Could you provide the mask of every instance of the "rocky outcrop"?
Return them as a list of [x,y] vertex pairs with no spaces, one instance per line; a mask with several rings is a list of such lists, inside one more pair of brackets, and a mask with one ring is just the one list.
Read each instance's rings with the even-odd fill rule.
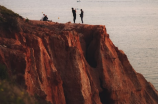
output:
[[27,21],[21,18],[17,18],[18,30],[16,30],[11,27],[6,31],[3,25],[1,25],[0,34],[0,63],[6,65],[8,70],[9,75],[14,78],[20,84],[25,87],[28,92],[33,95],[37,95],[53,104],[158,104],[158,93],[153,86],[153,85],[146,81],[144,77],[133,69],[123,51],[119,50],[112,42],[107,34],[105,26],[97,25],[91,25],[75,24],[69,23],[61,24],[53,22],[31,21],[29,20]]

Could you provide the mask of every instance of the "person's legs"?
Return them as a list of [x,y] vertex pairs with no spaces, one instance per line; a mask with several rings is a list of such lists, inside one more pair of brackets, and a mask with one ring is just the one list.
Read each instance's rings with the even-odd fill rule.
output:
[[73,21],[75,24],[75,17],[73,15]]
[[81,17],[81,20],[83,24],[83,17]]
[[76,17],[75,15],[74,18],[74,22],[75,24]]
[[75,24],[75,17],[73,17],[73,20]]

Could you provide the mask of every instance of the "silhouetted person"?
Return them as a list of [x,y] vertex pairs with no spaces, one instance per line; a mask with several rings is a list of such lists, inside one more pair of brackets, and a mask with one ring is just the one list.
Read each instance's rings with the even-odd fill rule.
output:
[[43,17],[39,20],[42,21],[43,21],[43,20],[45,16],[45,14],[43,14]]
[[81,8],[81,14],[80,15],[82,23],[83,23],[83,10]]
[[74,24],[75,23],[76,17],[76,9],[75,11],[73,7],[72,9],[73,17]]
[[47,15],[44,14],[43,22],[44,21],[48,21],[48,19]]

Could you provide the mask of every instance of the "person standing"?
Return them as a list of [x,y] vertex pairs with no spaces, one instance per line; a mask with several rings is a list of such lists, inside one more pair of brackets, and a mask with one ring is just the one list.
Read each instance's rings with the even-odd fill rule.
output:
[[76,17],[76,9],[75,11],[73,7],[72,9],[73,17],[74,24],[75,23]]
[[81,14],[80,15],[82,23],[83,23],[83,10],[81,8]]

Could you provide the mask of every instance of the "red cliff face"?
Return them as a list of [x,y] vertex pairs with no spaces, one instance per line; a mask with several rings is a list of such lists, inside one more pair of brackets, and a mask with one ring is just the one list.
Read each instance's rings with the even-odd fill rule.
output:
[[0,63],[7,65],[9,76],[16,76],[15,79],[18,83],[26,87],[26,89],[30,94],[35,95],[35,94],[46,100],[51,102],[53,104],[158,104],[158,93],[155,89],[150,83],[146,81],[144,77],[133,69],[123,51],[119,50],[112,42],[107,34],[105,26],[98,25],[94,25],[72,24],[71,23],[61,24],[50,22],[46,22],[32,21],[26,22],[23,20],[19,19],[18,22],[20,28],[18,32],[11,29],[7,31],[0,29]]

